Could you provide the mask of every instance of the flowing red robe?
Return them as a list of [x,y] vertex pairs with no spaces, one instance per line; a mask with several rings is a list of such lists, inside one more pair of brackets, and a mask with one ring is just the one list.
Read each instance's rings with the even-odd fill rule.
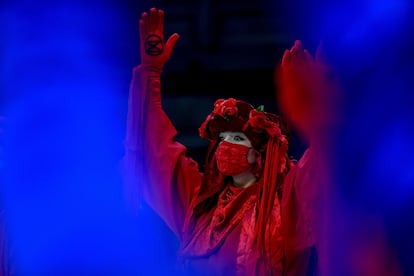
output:
[[[281,201],[275,200],[270,221],[264,239],[268,241],[264,249],[268,258],[264,258],[254,245],[254,233],[257,189],[261,186],[261,181],[247,188],[237,189],[228,184],[221,192],[215,206],[196,218],[194,216],[194,207],[202,184],[203,176],[194,160],[186,156],[186,147],[175,141],[176,130],[162,108],[160,93],[160,71],[139,66],[134,69],[129,97],[125,156],[123,162],[128,185],[127,193],[133,203],[140,195],[151,206],[177,236],[181,244],[179,255],[185,270],[193,275],[305,275],[314,269],[314,239],[311,225],[314,214],[312,209],[315,194],[309,191],[312,186],[312,170],[308,168],[311,163],[307,160],[313,155],[309,150],[294,168],[286,176]],[[192,224],[189,231],[185,226],[190,220]]]

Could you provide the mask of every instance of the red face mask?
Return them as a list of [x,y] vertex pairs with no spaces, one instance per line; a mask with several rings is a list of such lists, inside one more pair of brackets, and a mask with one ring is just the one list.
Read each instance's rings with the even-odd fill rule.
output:
[[248,159],[247,159],[250,148],[246,146],[238,144],[234,144],[226,141],[222,141],[219,145],[215,153],[216,161],[218,169],[222,174],[228,176],[232,176],[240,174],[252,168],[252,165],[248,163]]

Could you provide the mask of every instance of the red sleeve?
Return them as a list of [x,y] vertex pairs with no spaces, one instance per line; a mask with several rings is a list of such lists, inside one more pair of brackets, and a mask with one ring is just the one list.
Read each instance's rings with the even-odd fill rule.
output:
[[314,266],[312,263],[315,252],[316,240],[314,227],[317,223],[318,203],[320,188],[319,162],[314,159],[319,159],[309,148],[300,160],[291,170],[286,177],[283,190],[282,207],[282,222],[285,250],[285,262],[287,275],[305,275],[308,269]]
[[[316,269],[320,275],[333,275],[339,271],[352,275],[401,275],[400,265],[386,239],[384,227],[381,216],[365,213],[351,205],[345,205],[333,184],[333,170],[328,161],[332,158],[327,155],[323,148],[310,148],[291,172],[287,175],[283,192],[282,207],[282,218],[285,249],[285,257],[286,275],[306,275],[312,267]],[[315,266],[315,253],[317,257],[317,269]],[[337,254],[340,251],[340,260]]]
[[129,198],[136,203],[140,196],[151,206],[181,240],[183,222],[189,208],[191,199],[196,193],[200,185],[202,176],[195,161],[190,158],[186,157],[186,148],[181,144],[174,141],[176,130],[162,108],[160,93],[160,73],[150,68],[143,68],[139,66],[134,69],[130,90],[128,106],[127,131],[125,144],[126,150],[123,162],[123,167],[126,173]]

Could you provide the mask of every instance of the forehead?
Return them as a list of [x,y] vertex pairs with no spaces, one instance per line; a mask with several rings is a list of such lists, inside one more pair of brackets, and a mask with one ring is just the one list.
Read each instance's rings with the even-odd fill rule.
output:
[[220,136],[233,136],[231,137],[237,136],[244,137],[242,138],[248,139],[248,137],[242,132],[224,131],[226,132],[220,132]]

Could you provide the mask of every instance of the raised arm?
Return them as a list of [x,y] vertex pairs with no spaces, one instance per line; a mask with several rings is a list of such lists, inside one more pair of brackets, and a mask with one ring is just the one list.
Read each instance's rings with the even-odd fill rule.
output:
[[282,217],[284,228],[286,263],[288,269],[293,270],[298,267],[304,267],[298,263],[311,256],[312,250],[315,246],[319,254],[324,238],[320,236],[323,232],[322,226],[326,200],[332,194],[331,185],[332,169],[329,162],[334,130],[340,119],[340,88],[339,83],[332,70],[324,61],[319,48],[314,59],[308,51],[304,50],[300,41],[296,41],[292,48],[284,53],[281,65],[278,69],[276,77],[278,92],[277,97],[279,106],[281,110],[291,124],[309,145],[309,147],[296,165],[288,174],[285,180],[283,191],[282,210]]
[[338,76],[322,57],[320,47],[314,59],[302,46],[298,40],[291,50],[285,51],[278,80],[280,85],[279,96],[281,107],[291,122],[309,142],[310,146],[293,170],[287,176],[283,191],[282,218],[284,224],[285,258],[287,267],[294,270],[300,260],[300,255],[306,254],[307,248],[315,246],[318,257],[318,275],[333,275],[337,274],[348,275],[401,275],[399,264],[386,238],[384,219],[380,212],[369,212],[344,194],[340,178],[344,172],[339,166],[338,147],[345,147],[349,145],[337,145],[337,132],[342,131],[342,90]]
[[[312,192],[320,189],[318,176],[329,171],[325,161],[328,157],[333,138],[332,134],[335,130],[340,120],[340,96],[341,91],[338,79],[333,73],[333,69],[323,60],[320,47],[319,46],[315,58],[303,47],[301,41],[296,41],[291,49],[284,52],[281,64],[277,71],[276,79],[278,88],[277,95],[278,103],[281,110],[293,127],[310,146],[299,161],[297,167],[289,173],[295,176],[288,176],[288,180],[294,177],[295,195],[303,201],[312,200],[319,193]],[[285,189],[290,189],[288,182]]]
[[176,134],[176,130],[162,108],[160,76],[164,66],[171,54],[179,35],[175,33],[164,44],[164,11],[152,8],[149,15],[143,12],[140,22],[140,42],[141,64],[134,69],[130,90],[128,106],[126,141],[125,142],[126,150],[123,165],[125,171],[127,187],[127,195],[134,205],[142,198],[154,209],[180,239],[182,225],[192,197],[200,183],[201,179],[197,163],[185,156],[186,148],[174,140]]

